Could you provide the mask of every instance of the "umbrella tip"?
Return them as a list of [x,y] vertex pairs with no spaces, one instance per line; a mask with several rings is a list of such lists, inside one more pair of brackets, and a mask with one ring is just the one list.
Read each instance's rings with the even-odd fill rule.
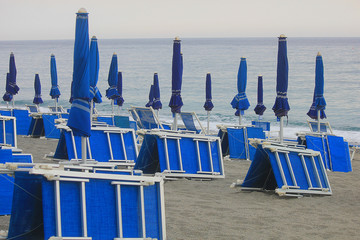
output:
[[90,39],[94,40],[92,39],[96,40],[97,39],[96,36],[92,36],[93,37]]
[[246,57],[241,57],[241,60],[246,60]]
[[259,76],[258,74],[258,77],[262,77],[261,73]]
[[11,51],[10,55],[14,55],[13,51],[12,53]]
[[51,54],[51,57],[55,57],[55,55],[53,54]]
[[282,35],[281,33],[280,38],[286,38],[286,37],[283,33]]
[[87,10],[84,8],[80,8],[78,11],[78,13],[87,13]]
[[159,73],[155,72],[154,75],[157,75]]
[[318,51],[317,56],[322,56],[320,52],[319,53]]
[[113,55],[117,55],[115,51],[113,54]]
[[179,36],[177,36],[176,35],[175,40],[180,40]]

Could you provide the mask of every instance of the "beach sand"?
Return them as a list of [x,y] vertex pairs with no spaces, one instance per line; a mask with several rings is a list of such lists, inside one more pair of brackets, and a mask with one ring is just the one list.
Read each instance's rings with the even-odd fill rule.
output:
[[[298,198],[282,198],[272,192],[244,192],[239,189],[230,188],[231,183],[239,179],[243,180],[251,164],[247,161],[224,161],[226,178],[221,180],[206,181],[184,180],[169,181],[165,183],[165,200],[167,235],[169,240],[190,239],[270,239],[359,239],[360,237],[357,232],[360,226],[360,154],[357,152],[353,165],[353,172],[348,173],[328,172],[329,179],[333,192],[333,196],[317,196]],[[49,139],[38,139],[19,136],[18,141],[18,146],[25,153],[32,153],[35,162],[47,162],[43,158],[45,154],[56,151],[57,140]],[[10,216],[0,216],[0,230],[7,230]]]

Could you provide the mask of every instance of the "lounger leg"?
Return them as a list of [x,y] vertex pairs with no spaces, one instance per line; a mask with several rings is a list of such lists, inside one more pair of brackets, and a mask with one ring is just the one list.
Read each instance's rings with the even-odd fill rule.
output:
[[278,165],[282,180],[284,185],[287,186],[288,186],[286,179],[281,163],[280,159],[279,154],[280,153],[276,152],[275,151],[276,161]]
[[199,144],[198,140],[195,140],[196,148],[197,152],[197,156],[199,168],[199,172],[202,172],[201,158],[200,155]]
[[208,141],[208,148],[209,158],[210,162],[211,172],[214,173],[213,163],[212,154],[211,147],[211,143],[212,142]]
[[110,133],[109,132],[105,133],[107,134],[108,146],[109,146],[110,156],[110,161],[115,159],[113,157],[112,145],[111,147]]
[[86,205],[86,197],[85,186],[85,182],[81,182],[81,193],[82,213],[81,211],[82,215],[83,233],[83,237],[87,237],[87,222]]
[[288,168],[289,168],[292,181],[294,186],[298,186],[297,183],[293,170],[290,159],[288,155],[288,153],[285,153],[286,160]]
[[71,132],[71,136],[73,149],[74,153],[75,159],[79,159],[78,158],[76,147],[75,138],[72,131]]
[[125,144],[123,133],[120,133],[122,145],[122,148],[124,153],[124,157],[126,161],[128,160],[127,157],[126,149]]
[[177,139],[177,146],[179,161],[180,171],[183,171],[183,167],[181,153],[180,143],[180,139]]
[[144,194],[144,186],[141,185],[139,188],[140,190],[140,196],[141,212],[141,216],[142,232],[142,237],[145,238],[146,238],[146,230],[145,215],[145,211]]
[[314,167],[317,182],[320,188],[323,188],[319,174],[318,170],[316,166],[315,160],[313,156],[310,156],[311,158],[313,169]]
[[60,182],[61,181],[57,180],[54,182],[55,186],[55,196],[56,216],[56,234],[58,237],[62,237],[62,233],[61,218],[61,213],[60,196]]
[[162,138],[164,139],[164,147],[166,162],[166,167],[168,171],[172,170],[170,168],[169,156],[168,151],[167,139],[166,137]]
[[118,236],[119,238],[123,238],[122,220],[122,216],[121,199],[121,187],[120,185],[116,185],[116,192],[117,208],[118,230]]
[[301,154],[300,153],[301,160],[305,174],[309,187],[309,188],[313,188],[313,185],[312,185],[308,170],[305,162],[304,156]]

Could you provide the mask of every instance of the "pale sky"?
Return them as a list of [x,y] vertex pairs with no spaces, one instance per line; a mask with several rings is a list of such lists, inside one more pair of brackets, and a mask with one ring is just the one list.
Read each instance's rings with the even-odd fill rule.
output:
[[61,39],[73,39],[75,28],[75,13],[83,6],[89,13],[89,20],[90,34],[102,39],[115,38],[172,38],[177,35],[182,38],[193,37],[273,37],[283,33],[287,36],[294,37],[360,37],[360,0],[176,0],[39,0],[0,0],[0,40],[38,40]]

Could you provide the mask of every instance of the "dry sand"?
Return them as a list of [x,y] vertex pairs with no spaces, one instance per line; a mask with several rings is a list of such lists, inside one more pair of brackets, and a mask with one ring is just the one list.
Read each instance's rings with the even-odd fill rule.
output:
[[[356,233],[360,228],[360,154],[357,154],[353,164],[353,172],[349,173],[327,172],[333,192],[333,196],[318,196],[298,198],[281,198],[272,192],[243,192],[238,189],[229,188],[230,184],[238,179],[244,179],[251,162],[245,161],[224,161],[226,178],[222,180],[206,181],[183,180],[171,181],[165,183],[166,216],[167,234],[169,240],[188,239],[267,239],[360,239],[360,234]],[[33,154],[34,161],[38,162],[43,161],[43,156],[47,153],[56,151],[57,140],[28,138],[19,136],[18,145],[24,152]],[[7,230],[9,216],[0,216],[0,230]]]

